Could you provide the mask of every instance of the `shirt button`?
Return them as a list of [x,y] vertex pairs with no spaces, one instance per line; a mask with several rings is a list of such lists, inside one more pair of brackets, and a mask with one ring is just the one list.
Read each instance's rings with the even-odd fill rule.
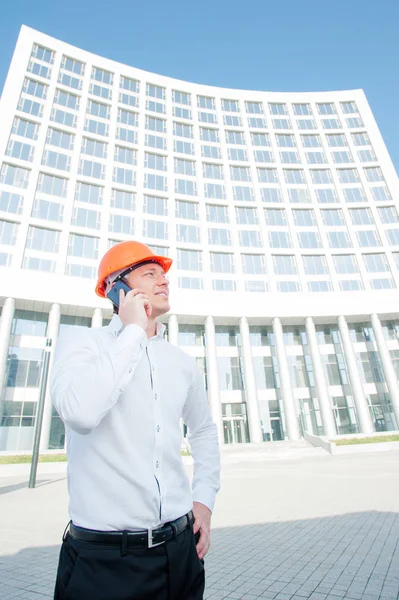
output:
[[155,401],[156,399],[157,401],[158,396],[156,393],[154,396]]
[[156,465],[156,468],[159,468],[159,463],[157,460],[155,467]]
[[161,431],[160,430],[160,426],[158,424],[157,428],[157,432]]
[[130,375],[132,372],[132,368],[129,368],[129,371],[128,371]]
[[152,365],[152,371],[155,371],[155,367],[156,366]]

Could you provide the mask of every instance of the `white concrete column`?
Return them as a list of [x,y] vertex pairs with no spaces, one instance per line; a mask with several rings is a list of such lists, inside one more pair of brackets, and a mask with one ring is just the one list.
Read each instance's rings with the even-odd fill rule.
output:
[[220,391],[218,370],[216,344],[214,319],[211,315],[205,318],[206,355],[207,380],[208,388],[208,396],[212,417],[217,427],[219,439],[219,444],[224,444],[223,430],[222,409],[220,397]]
[[366,434],[371,434],[374,430],[370,412],[357,365],[355,353],[351,342],[349,329],[345,317],[341,315],[338,318],[338,325],[342,342],[343,348],[348,369],[348,373],[357,413],[359,424],[360,432]]
[[172,344],[176,346],[180,345],[179,344],[179,339],[178,341],[179,335],[178,320],[176,315],[172,314],[169,318],[168,323],[168,341]]
[[50,396],[49,383],[51,371],[54,359],[55,348],[58,335],[60,322],[60,304],[53,304],[51,307],[48,320],[47,335],[52,341],[51,352],[49,364],[49,374],[47,382],[46,391],[45,402],[43,416],[42,430],[40,444],[40,450],[47,450],[49,445],[52,415],[52,401]]
[[273,330],[275,338],[277,358],[279,367],[280,381],[282,399],[284,406],[286,428],[289,440],[299,440],[301,436],[300,435],[298,420],[295,407],[295,400],[293,394],[288,365],[284,344],[282,324],[279,318],[275,317],[273,320]]
[[94,328],[98,328],[102,327],[103,323],[103,316],[102,309],[100,308],[95,308],[92,315],[91,327]]
[[0,401],[3,396],[3,389],[6,384],[5,378],[7,367],[8,354],[10,341],[10,338],[15,309],[15,298],[7,298],[3,306],[2,310],[0,326]]
[[371,315],[371,322],[375,337],[384,373],[392,404],[393,409],[396,419],[397,428],[399,428],[399,388],[395,370],[392,363],[389,351],[385,342],[379,317],[375,313]]
[[334,419],[332,406],[330,400],[328,389],[328,385],[323,367],[318,345],[315,325],[311,317],[307,317],[305,322],[306,324],[306,330],[312,361],[318,399],[323,426],[325,436],[335,436],[337,433]]
[[242,347],[245,385],[246,406],[247,410],[249,423],[250,441],[253,443],[260,443],[263,441],[256,383],[253,365],[250,338],[249,325],[246,317],[240,318],[240,330]]
[[[178,319],[176,315],[173,314],[169,316],[168,325],[168,341],[173,345],[178,346],[179,342],[178,338],[179,336]],[[182,418],[180,421],[181,437],[183,443],[184,440],[184,424]]]

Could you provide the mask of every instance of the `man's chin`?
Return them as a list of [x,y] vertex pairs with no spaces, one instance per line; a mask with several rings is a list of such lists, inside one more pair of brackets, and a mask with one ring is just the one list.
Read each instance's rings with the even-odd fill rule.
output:
[[154,316],[157,317],[161,316],[169,312],[170,308],[170,304],[168,298],[164,298],[160,301],[155,302],[152,304],[153,312]]

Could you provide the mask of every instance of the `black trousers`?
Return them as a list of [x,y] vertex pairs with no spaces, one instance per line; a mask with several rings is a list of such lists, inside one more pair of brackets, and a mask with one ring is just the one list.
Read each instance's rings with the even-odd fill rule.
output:
[[202,600],[205,584],[204,563],[198,557],[196,549],[196,540],[193,531],[193,526],[189,525],[181,534],[162,545],[147,549],[127,548],[126,552],[119,547],[74,540],[69,533],[65,536],[61,548],[55,590],[54,600]]

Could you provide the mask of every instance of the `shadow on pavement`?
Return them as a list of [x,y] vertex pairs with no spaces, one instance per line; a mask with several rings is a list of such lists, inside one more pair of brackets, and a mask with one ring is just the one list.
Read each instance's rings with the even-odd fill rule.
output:
[[[25,480],[18,483],[7,486],[0,486],[0,495],[4,495],[21,489],[28,488],[28,482],[29,481]],[[66,475],[57,479],[52,478],[50,479],[40,479],[36,481],[36,488],[55,483],[66,479]]]
[[[344,600],[399,600],[399,514],[391,512],[366,511],[313,519],[267,523],[216,529],[212,533],[212,546],[206,560],[207,585],[204,599],[220,600],[224,598],[249,600],[264,598],[280,600]],[[0,599],[7,600],[20,597],[26,600],[38,600],[52,598],[53,588],[60,546],[26,548],[13,555],[0,555]],[[63,532],[59,531],[60,540]]]

